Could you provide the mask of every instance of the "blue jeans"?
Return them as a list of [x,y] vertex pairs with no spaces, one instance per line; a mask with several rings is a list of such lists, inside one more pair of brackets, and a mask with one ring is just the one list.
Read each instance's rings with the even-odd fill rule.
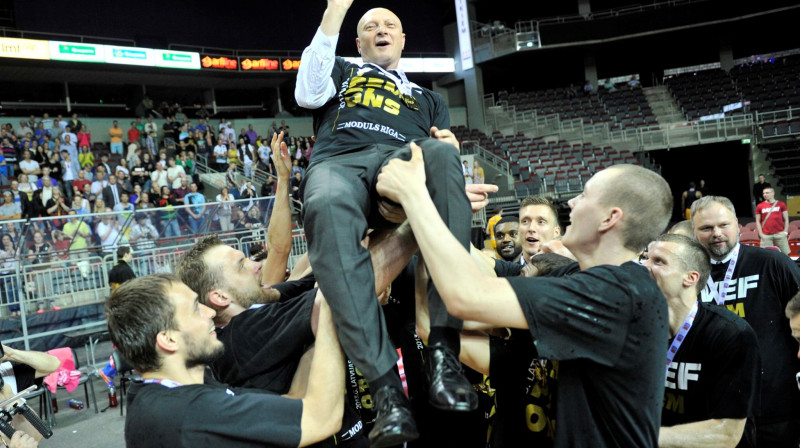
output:
[[123,154],[123,143],[121,142],[117,142],[115,143],[111,143],[110,146],[110,150],[112,154]]
[[202,227],[204,221],[204,217],[202,215],[198,218],[195,218],[190,215],[188,217],[188,222],[190,227],[193,234],[197,233],[199,228]]
[[168,238],[171,237],[175,237],[180,236],[180,229],[178,221],[177,214],[174,218],[170,219],[165,219],[162,221],[164,225],[164,236]]
[[14,273],[0,275],[0,290],[4,299],[3,302],[8,305],[8,312],[16,312],[20,311],[17,282]]

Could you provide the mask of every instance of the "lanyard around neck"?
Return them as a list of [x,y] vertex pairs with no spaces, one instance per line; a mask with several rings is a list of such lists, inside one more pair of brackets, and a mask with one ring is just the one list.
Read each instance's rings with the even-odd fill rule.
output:
[[714,297],[715,301],[718,305],[724,305],[728,287],[737,262],[739,250],[742,245],[738,244],[737,245],[733,252],[729,261],[727,270],[723,281],[721,290],[716,289],[713,281],[709,275],[707,283]]
[[669,368],[676,354],[686,337],[694,322],[698,309],[698,303],[696,300],[690,312],[687,316],[684,322],[678,331],[667,353],[666,366],[667,370]]

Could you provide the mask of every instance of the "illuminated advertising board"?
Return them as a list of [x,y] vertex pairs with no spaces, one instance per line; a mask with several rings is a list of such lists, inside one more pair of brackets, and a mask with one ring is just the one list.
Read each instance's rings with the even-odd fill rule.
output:
[[48,41],[40,40],[9,38],[4,38],[0,37],[0,57],[29,59],[50,60],[50,54]]
[[147,66],[155,66],[154,50],[146,48],[105,45],[105,63],[130,65]]
[[195,69],[199,70],[201,67],[199,53],[167,50],[153,50],[155,53],[155,66],[159,67],[189,69]]
[[281,69],[284,71],[298,71],[300,64],[300,58],[284,58],[281,62]]
[[231,71],[237,71],[239,66],[238,61],[235,57],[231,58],[222,56],[201,55],[200,63],[201,65],[201,69]]
[[49,41],[50,57],[53,60],[102,63],[105,62],[105,53],[104,46],[96,44],[80,43],[56,41]]
[[242,58],[241,61],[241,71],[278,71],[280,68],[280,62],[278,59],[262,58]]

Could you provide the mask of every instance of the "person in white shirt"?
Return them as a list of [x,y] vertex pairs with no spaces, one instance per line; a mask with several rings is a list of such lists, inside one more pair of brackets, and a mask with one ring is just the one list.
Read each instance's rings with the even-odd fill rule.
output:
[[115,173],[117,173],[121,171],[124,172],[126,178],[129,176],[130,172],[127,166],[128,164],[126,159],[122,158],[119,163],[120,164],[115,167]]
[[169,166],[166,171],[167,175],[167,182],[171,185],[171,189],[179,188],[181,185],[181,178],[187,176],[182,166],[176,164],[174,157],[169,157],[168,162]]
[[105,180],[105,174],[102,170],[98,170],[96,174],[96,180],[92,182],[91,187],[91,193],[95,195],[101,195],[103,190],[108,184],[107,180]]
[[157,162],[156,166],[156,170],[151,173],[151,188],[152,192],[159,196],[161,190],[163,186],[168,186],[167,173],[164,169],[163,165]]
[[218,139],[218,144],[214,147],[213,152],[215,158],[216,168],[217,171],[222,171],[226,169],[228,159],[227,158],[228,147],[223,141],[223,139]]
[[[104,255],[112,254],[117,249],[122,225],[117,216],[111,215],[106,215],[101,217],[100,221],[97,225],[96,232],[100,238],[101,242],[102,251]],[[113,212],[111,208],[107,207],[103,210],[107,213]]]
[[260,145],[258,149],[258,153],[259,161],[262,167],[267,171],[271,171],[270,166],[271,149],[269,143],[266,139],[262,139]]
[[216,197],[216,201],[220,203],[217,209],[216,215],[219,219],[220,227],[223,232],[233,230],[233,226],[231,222],[232,208],[232,203],[235,199],[229,192],[228,187],[222,187],[221,192]]
[[35,160],[31,159],[31,155],[32,155],[30,151],[23,151],[23,155],[24,159],[19,162],[19,166],[22,173],[27,175],[30,182],[35,184],[38,180],[38,175],[42,173],[39,164]]

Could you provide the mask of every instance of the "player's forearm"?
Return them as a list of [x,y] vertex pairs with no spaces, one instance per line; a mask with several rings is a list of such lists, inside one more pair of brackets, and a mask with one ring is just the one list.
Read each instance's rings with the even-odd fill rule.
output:
[[659,448],[734,448],[742,437],[746,419],[711,419],[702,421],[661,428],[659,434]]
[[[327,303],[323,299],[320,308],[319,322],[317,330],[314,354],[311,363],[307,391],[303,401],[303,432],[306,433],[307,424],[313,425],[313,431],[319,431],[319,436],[326,437],[340,428],[343,413],[344,401],[344,357],[337,336],[331,311]],[[307,438],[305,433],[303,439]]]
[[57,370],[60,365],[60,361],[56,357],[43,352],[19,350],[4,346],[5,356],[7,360],[13,361],[27,365],[35,369],[37,378],[45,376]]
[[283,281],[285,276],[285,271],[292,245],[291,214],[289,202],[288,183],[278,179],[272,214],[268,228],[267,237],[268,256],[262,271],[262,282],[269,285]]
[[417,244],[410,226],[406,221],[380,241],[373,245],[371,239],[370,250],[375,278],[376,294],[384,291],[407,265],[417,250]]

